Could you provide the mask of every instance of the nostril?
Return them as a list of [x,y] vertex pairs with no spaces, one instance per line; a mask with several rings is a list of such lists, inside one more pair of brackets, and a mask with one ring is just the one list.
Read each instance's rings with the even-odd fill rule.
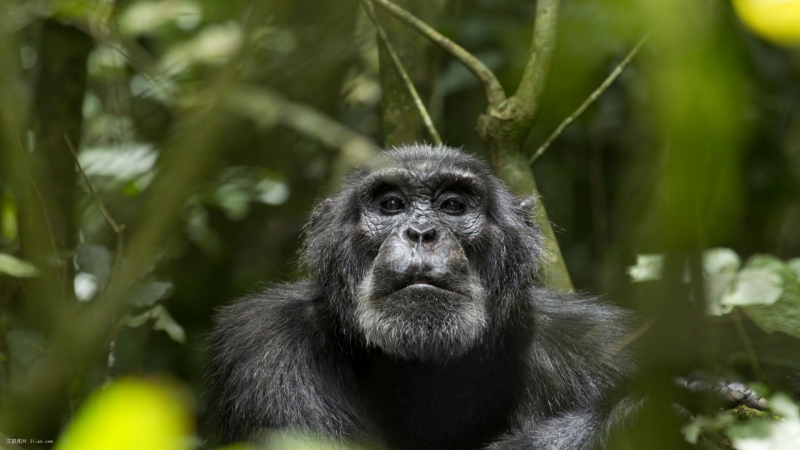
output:
[[411,242],[419,244],[432,244],[438,239],[438,233],[435,227],[426,224],[422,226],[414,225],[409,226],[405,233],[407,239]]

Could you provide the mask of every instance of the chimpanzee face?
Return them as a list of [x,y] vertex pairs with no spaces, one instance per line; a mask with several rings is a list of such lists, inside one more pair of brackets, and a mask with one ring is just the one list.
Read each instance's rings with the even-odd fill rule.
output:
[[356,321],[367,341],[388,353],[402,358],[426,360],[444,360],[462,355],[482,339],[487,324],[486,293],[479,276],[468,258],[464,247],[479,238],[486,224],[484,189],[480,180],[468,171],[418,164],[413,167],[391,168],[376,171],[363,181],[360,194],[362,205],[359,222],[360,234],[378,251],[358,289]]

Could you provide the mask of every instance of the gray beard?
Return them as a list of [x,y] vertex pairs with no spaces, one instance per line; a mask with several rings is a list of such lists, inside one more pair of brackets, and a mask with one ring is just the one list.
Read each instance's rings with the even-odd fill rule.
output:
[[484,292],[475,292],[467,296],[439,289],[413,286],[392,293],[384,297],[372,298],[373,277],[369,273],[361,285],[366,288],[359,290],[355,317],[357,326],[369,345],[376,346],[388,354],[402,359],[443,362],[460,357],[483,341],[488,321]]

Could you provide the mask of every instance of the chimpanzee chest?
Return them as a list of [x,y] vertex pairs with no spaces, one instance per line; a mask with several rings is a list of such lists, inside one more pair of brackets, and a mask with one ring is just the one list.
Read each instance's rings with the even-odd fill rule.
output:
[[486,360],[470,355],[458,361],[441,364],[417,363],[381,357],[359,375],[362,398],[369,399],[370,416],[376,420],[383,439],[393,448],[436,449],[465,449],[478,448],[494,440],[510,428],[513,415],[522,396],[521,362],[509,355],[500,354]]

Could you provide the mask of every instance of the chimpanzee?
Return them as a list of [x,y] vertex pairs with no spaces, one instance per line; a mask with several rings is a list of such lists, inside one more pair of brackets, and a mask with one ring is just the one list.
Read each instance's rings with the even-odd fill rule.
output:
[[210,342],[206,392],[210,433],[222,441],[257,440],[268,430],[289,429],[325,436],[346,443],[378,442],[385,449],[581,449],[596,446],[627,408],[622,393],[634,370],[629,342],[631,315],[596,298],[550,291],[537,285],[537,265],[542,259],[544,237],[530,215],[536,199],[514,197],[483,161],[451,148],[411,145],[386,151],[350,176],[339,194],[318,204],[305,231],[302,259],[311,274],[301,282],[276,286],[222,308],[216,316]]

